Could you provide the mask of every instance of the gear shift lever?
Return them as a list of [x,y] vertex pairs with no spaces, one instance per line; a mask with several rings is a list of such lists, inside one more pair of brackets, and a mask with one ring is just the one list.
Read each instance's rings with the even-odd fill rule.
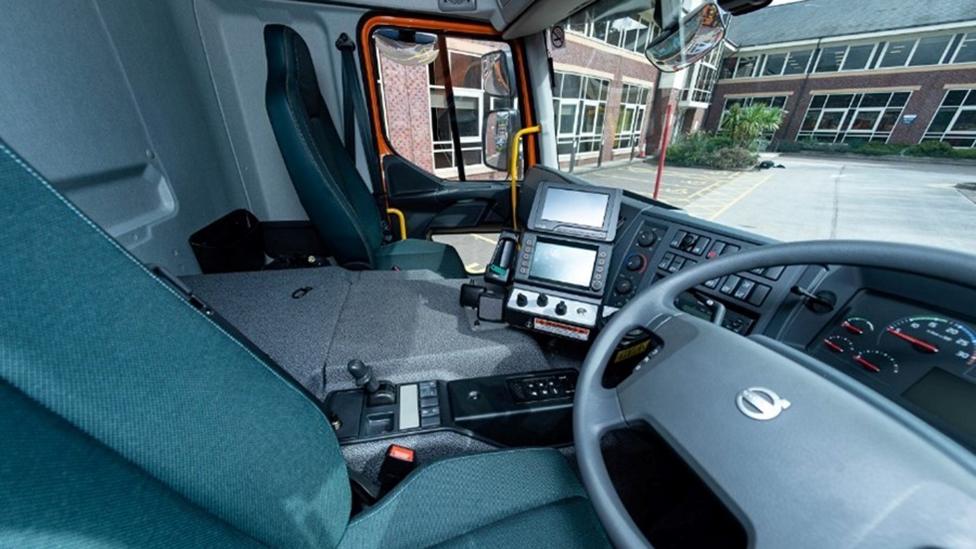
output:
[[393,384],[387,381],[377,380],[373,375],[372,368],[359,359],[352,359],[347,364],[347,370],[353,378],[356,386],[362,388],[367,396],[367,405],[372,406],[394,404],[396,399],[395,396],[396,392]]

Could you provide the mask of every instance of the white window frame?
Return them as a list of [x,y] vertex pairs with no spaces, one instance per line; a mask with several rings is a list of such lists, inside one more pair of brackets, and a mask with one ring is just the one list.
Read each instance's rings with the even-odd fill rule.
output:
[[[651,88],[635,84],[624,83],[621,89],[621,100],[618,115],[618,122],[625,111],[631,111],[631,116],[629,128],[617,133],[615,124],[612,146],[615,153],[630,150],[633,146],[636,138],[636,145],[639,146],[646,120],[647,101],[650,95]],[[625,103],[623,99],[626,95],[623,89],[628,86],[638,89],[638,102],[634,103]],[[625,138],[629,138],[632,142],[625,146],[616,147],[617,143]],[[643,102],[639,102],[642,95],[643,97]],[[638,124],[638,117],[640,121]]]
[[[943,142],[948,138],[964,138],[962,139],[974,138],[974,143],[970,148],[976,149],[976,131],[968,131],[962,132],[953,130],[954,126],[963,112],[976,112],[976,105],[966,105],[962,103],[958,105],[947,107],[943,106],[949,94],[954,91],[959,91],[960,88],[947,90],[939,106],[936,110],[936,115],[942,108],[954,108],[955,111],[945,130],[940,132],[931,132],[930,129],[935,120],[935,114],[932,118],[926,131],[923,135],[922,140],[936,140]],[[970,94],[976,94],[976,88],[962,88]],[[964,96],[963,101],[968,97]],[[955,147],[958,148],[968,148],[966,147]]]

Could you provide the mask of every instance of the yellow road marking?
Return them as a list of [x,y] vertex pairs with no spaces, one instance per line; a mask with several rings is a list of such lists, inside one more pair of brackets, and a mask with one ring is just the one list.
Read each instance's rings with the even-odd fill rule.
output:
[[721,208],[707,219],[714,220],[731,208],[733,206],[756,190],[760,186],[769,180],[772,176],[772,174],[768,175],[753,186],[745,191]]
[[475,238],[492,244],[496,244],[497,240],[482,236],[483,235],[475,234],[471,234],[471,236]]

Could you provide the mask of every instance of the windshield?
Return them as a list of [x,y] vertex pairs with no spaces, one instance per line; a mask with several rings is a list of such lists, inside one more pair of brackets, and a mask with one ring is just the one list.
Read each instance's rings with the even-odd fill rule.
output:
[[[835,3],[828,0],[785,1],[732,20],[726,42],[693,66],[676,73],[659,72],[643,55],[646,44],[660,32],[647,11],[603,17],[583,10],[560,24],[566,39],[547,42],[554,69],[553,104],[560,168],[600,185],[618,187],[686,209],[692,215],[780,240],[865,239],[923,244],[976,253],[976,15],[970,14],[968,23],[947,25],[932,14],[923,27],[882,14],[851,22],[851,31],[837,31]],[[666,156],[660,187],[654,191],[660,155]],[[808,22],[798,30],[795,21]],[[686,11],[697,3],[685,2]]]

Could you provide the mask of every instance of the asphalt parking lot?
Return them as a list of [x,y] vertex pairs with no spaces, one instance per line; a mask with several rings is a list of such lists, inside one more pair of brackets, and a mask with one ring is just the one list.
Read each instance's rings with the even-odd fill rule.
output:
[[[865,239],[925,244],[976,253],[976,190],[968,190],[966,183],[976,183],[976,166],[963,166],[924,162],[904,163],[841,158],[783,156],[775,159],[786,168],[757,171],[735,172],[667,167],[659,199],[687,210],[692,215],[785,241],[816,239]],[[635,162],[576,172],[582,177],[601,185],[622,188],[648,197],[652,196],[656,165]],[[482,271],[493,250],[495,235],[442,235],[435,239],[455,245],[471,272]]]

